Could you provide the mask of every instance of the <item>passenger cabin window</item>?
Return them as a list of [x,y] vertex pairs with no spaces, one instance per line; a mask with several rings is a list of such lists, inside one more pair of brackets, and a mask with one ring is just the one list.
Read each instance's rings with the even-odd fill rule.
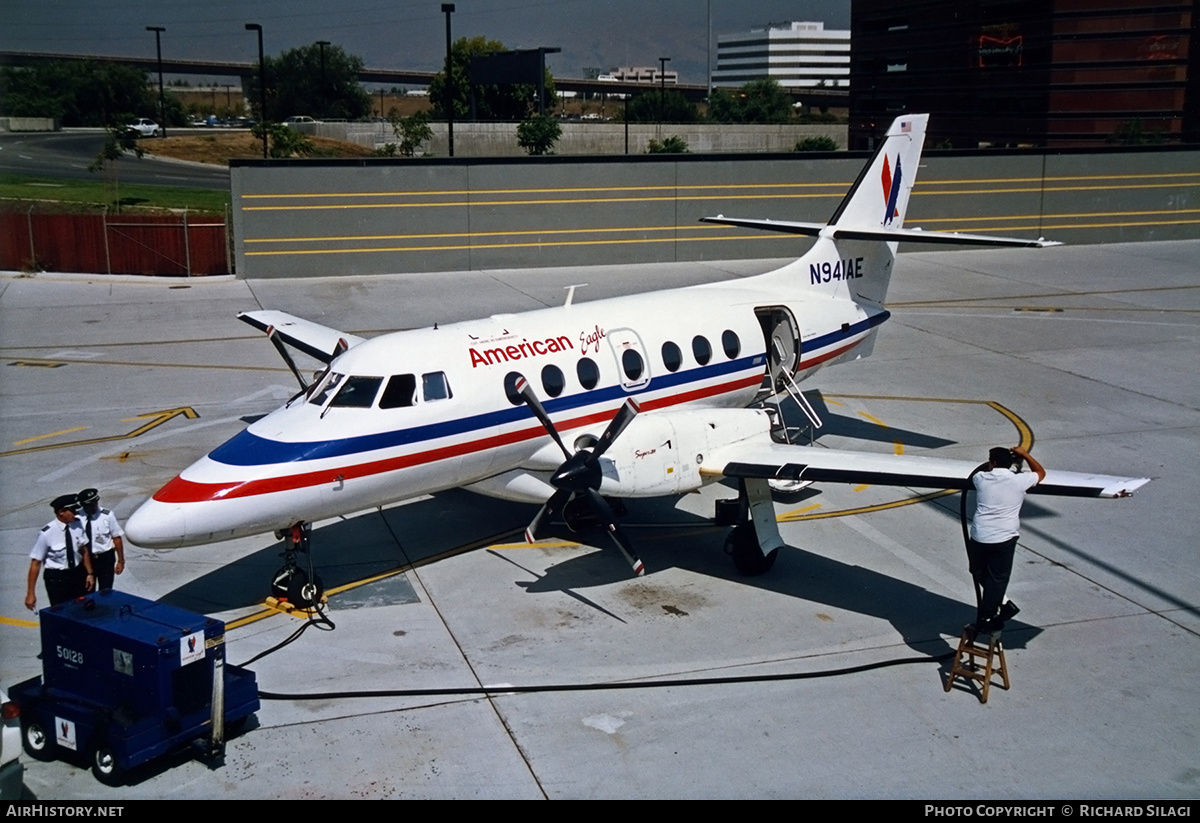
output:
[[592,390],[598,383],[600,376],[599,368],[593,359],[582,357],[577,364],[577,375],[581,384],[585,390]]
[[446,375],[442,372],[435,372],[422,374],[423,398],[425,402],[448,399],[452,396]]
[[671,372],[675,372],[682,366],[682,354],[678,345],[670,341],[663,344],[661,352],[664,366]]
[[543,388],[546,394],[550,397],[557,397],[565,390],[565,377],[562,371],[556,365],[550,364],[543,368],[541,375]]
[[390,376],[380,401],[380,409],[388,409],[412,406],[416,400],[416,380],[414,374],[403,374]]
[[517,372],[509,372],[504,379],[504,390],[509,402],[516,406],[522,405],[524,401],[517,389],[518,382],[523,379],[523,375]]
[[633,349],[627,349],[622,353],[621,360],[623,370],[627,378],[631,381],[636,381],[640,379],[644,370],[644,362],[640,353]]
[[722,335],[722,343],[724,351],[728,359],[732,360],[736,358],[740,352],[740,340],[737,334],[731,330],[725,330]]
[[711,346],[708,340],[702,335],[698,335],[693,338],[692,345],[693,354],[697,363],[702,366],[707,364],[711,358],[712,352]]
[[376,396],[383,381],[382,377],[349,376],[343,383],[331,402],[330,407],[368,408],[373,405]]

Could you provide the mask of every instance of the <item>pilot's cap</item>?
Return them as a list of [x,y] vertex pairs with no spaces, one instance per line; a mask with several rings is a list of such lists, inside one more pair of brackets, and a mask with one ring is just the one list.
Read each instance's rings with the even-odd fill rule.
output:
[[51,502],[51,506],[55,513],[66,509],[75,510],[78,505],[77,495],[71,494],[69,495],[62,495],[56,498]]
[[77,496],[79,505],[86,506],[99,502],[99,494],[97,489],[93,488],[88,488],[79,492]]

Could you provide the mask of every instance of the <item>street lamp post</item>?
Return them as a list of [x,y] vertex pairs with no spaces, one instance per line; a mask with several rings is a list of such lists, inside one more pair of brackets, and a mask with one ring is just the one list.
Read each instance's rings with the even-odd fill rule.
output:
[[167,130],[165,110],[165,99],[163,77],[160,34],[165,31],[165,27],[157,26],[147,26],[145,30],[154,32],[156,43],[157,63],[159,86],[160,119],[162,127],[161,136],[165,139],[167,135]]
[[331,45],[330,41],[320,40],[315,43],[319,47],[320,53],[321,83],[321,106],[323,111],[317,114],[318,117],[325,117],[334,116],[325,111],[327,107],[328,97],[328,93],[326,73],[325,47]]
[[660,65],[660,115],[659,120],[660,124],[663,122],[665,114],[665,64],[670,61],[671,57],[659,57]]
[[444,106],[447,116],[449,156],[454,157],[454,115],[453,108],[454,102],[453,98],[451,16],[455,9],[455,3],[442,3],[441,10],[445,15],[446,55],[444,94]]
[[257,31],[259,62],[260,127],[262,132],[263,158],[268,159],[267,117],[266,110],[265,83],[265,61],[263,45],[263,34],[262,25],[255,23],[245,23],[245,29],[249,31]]

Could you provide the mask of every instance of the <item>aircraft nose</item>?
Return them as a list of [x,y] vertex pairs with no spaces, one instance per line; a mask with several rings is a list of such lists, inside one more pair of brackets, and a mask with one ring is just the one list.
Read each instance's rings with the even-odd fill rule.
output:
[[136,510],[126,522],[124,531],[131,542],[141,547],[154,549],[177,548],[183,546],[187,535],[184,512],[182,505],[160,502],[150,498]]

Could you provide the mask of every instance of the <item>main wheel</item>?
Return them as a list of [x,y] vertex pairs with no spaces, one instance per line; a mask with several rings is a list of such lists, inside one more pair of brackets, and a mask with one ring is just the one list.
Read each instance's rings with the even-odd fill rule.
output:
[[106,785],[115,786],[120,785],[123,781],[124,771],[120,766],[113,752],[106,743],[102,742],[94,748],[92,755],[92,773],[97,780]]
[[23,723],[22,734],[24,750],[35,760],[48,761],[55,759],[54,748],[55,744],[39,721],[31,719]]
[[756,576],[767,572],[772,568],[778,555],[778,549],[773,550],[764,556],[760,548],[753,527],[746,525],[734,526],[726,538],[724,550],[732,559],[739,573],[748,576]]

